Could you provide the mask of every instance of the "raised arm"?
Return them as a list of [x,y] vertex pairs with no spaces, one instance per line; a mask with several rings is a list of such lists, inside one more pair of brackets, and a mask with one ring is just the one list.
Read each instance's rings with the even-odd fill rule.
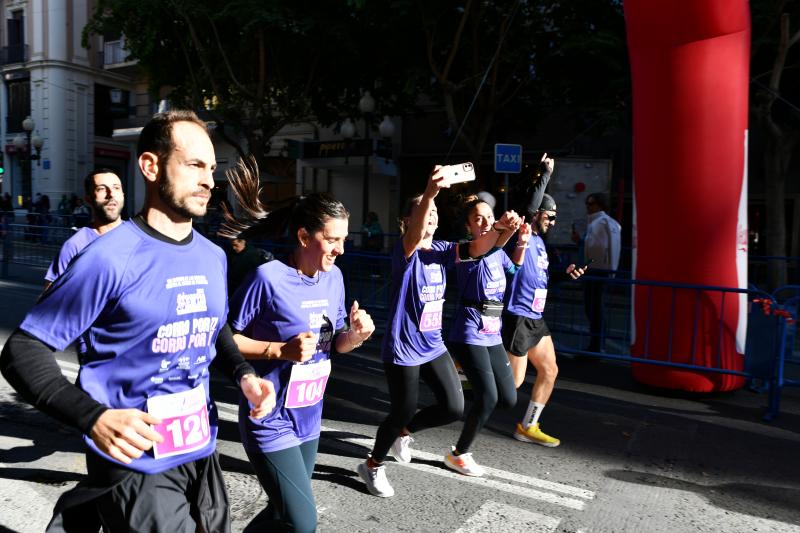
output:
[[487,254],[494,248],[502,247],[519,227],[522,219],[513,211],[507,211],[501,218],[494,223],[492,227],[493,231],[485,233],[469,242],[469,256],[475,260]]
[[554,165],[554,159],[550,158],[547,158],[547,153],[544,153],[540,161],[543,168],[543,172],[540,178],[533,186],[530,200],[527,207],[527,212],[532,213],[536,211],[541,204],[545,190],[553,173]]
[[431,213],[435,207],[434,199],[438,194],[441,189],[450,186],[444,184],[444,178],[437,173],[442,167],[437,164],[434,168],[430,176],[425,190],[421,198],[419,205],[412,209],[409,222],[403,236],[403,246],[406,259],[411,256],[426,236],[428,223]]

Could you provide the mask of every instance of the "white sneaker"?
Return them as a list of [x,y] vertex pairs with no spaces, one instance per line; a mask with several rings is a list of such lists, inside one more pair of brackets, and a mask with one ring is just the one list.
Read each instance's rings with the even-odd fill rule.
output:
[[373,468],[369,467],[366,461],[358,465],[357,470],[359,475],[365,483],[368,490],[371,494],[380,497],[392,497],[395,491],[388,481],[385,471],[385,465],[380,465]]
[[390,449],[391,453],[397,461],[404,463],[408,463],[412,460],[410,445],[415,440],[409,435],[400,435],[393,443]]
[[486,472],[484,468],[477,464],[474,460],[471,453],[465,453],[458,455],[454,455],[455,448],[453,448],[451,452],[445,455],[444,460],[445,465],[454,470],[464,475],[478,477],[485,475]]

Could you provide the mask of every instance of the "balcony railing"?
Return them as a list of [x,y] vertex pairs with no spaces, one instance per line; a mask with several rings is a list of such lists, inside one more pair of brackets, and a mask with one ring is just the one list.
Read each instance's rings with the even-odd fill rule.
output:
[[101,61],[103,66],[108,66],[124,64],[129,62],[129,52],[125,47],[125,38],[114,41],[106,41],[104,44]]
[[0,48],[0,65],[5,65],[17,63],[26,63],[29,59],[29,49],[28,45],[11,45]]

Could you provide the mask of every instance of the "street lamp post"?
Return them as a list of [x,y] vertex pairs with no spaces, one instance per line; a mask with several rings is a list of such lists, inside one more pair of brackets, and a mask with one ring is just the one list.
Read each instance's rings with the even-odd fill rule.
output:
[[[370,182],[370,159],[375,152],[372,142],[372,115],[375,110],[376,104],[375,100],[368,91],[365,91],[359,101],[358,106],[364,120],[364,138],[366,149],[364,153],[363,166],[362,189],[362,218],[366,218],[367,213],[369,212]],[[378,130],[381,137],[389,139],[394,135],[395,127],[391,120],[388,116],[384,116],[383,121],[378,125]],[[356,130],[355,125],[350,118],[346,118],[342,123],[340,127],[340,132],[343,137],[349,140],[355,138]]]
[[366,219],[366,216],[369,211],[369,182],[370,178],[369,173],[370,159],[372,155],[371,134],[371,118],[375,108],[375,100],[368,91],[365,91],[358,103],[359,109],[364,116],[364,126],[365,132],[364,136],[367,142],[368,149],[368,153],[364,155],[362,193],[363,197],[362,210],[362,219]]
[[22,125],[25,134],[20,133],[13,139],[13,143],[16,148],[23,174],[22,193],[23,201],[32,197],[32,162],[36,160],[38,165],[41,158],[40,153],[44,142],[43,138],[38,135],[32,133],[35,127],[35,123],[29,115],[23,120]]

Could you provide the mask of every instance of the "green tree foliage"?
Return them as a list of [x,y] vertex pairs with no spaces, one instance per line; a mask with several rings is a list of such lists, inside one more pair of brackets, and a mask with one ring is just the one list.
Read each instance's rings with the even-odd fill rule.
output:
[[[766,214],[766,253],[770,256],[783,257],[789,255],[791,244],[787,240],[786,199],[786,187],[794,158],[800,146],[800,100],[797,96],[800,92],[800,2],[791,0],[774,0],[751,3],[752,11],[753,39],[751,74],[751,106],[753,146],[757,152],[753,160],[762,167],[765,186]],[[781,261],[770,261],[768,274],[770,287],[774,288],[785,285],[787,281],[787,264]],[[794,242],[798,241],[798,235],[794,235]]]
[[174,104],[196,109],[206,108],[218,124],[218,131],[244,155],[245,149],[238,140],[244,137],[248,150],[260,161],[268,151],[270,138],[288,123],[310,120],[331,124],[355,110],[361,90],[370,89],[381,104],[380,112],[389,113],[406,108],[415,95],[418,78],[406,59],[414,56],[413,41],[407,28],[393,24],[385,11],[396,8],[398,18],[403,18],[403,3],[388,3],[381,7],[340,0],[313,1],[305,0],[100,0],[90,24],[84,29],[84,42],[92,34],[124,34],[130,54],[145,71],[154,94],[169,89],[169,98]]
[[612,115],[611,123],[620,123],[620,111],[630,90],[624,38],[624,19],[620,3],[613,0],[531,1],[509,1],[503,2],[468,0],[459,3],[431,0],[420,3],[429,66],[435,79],[431,93],[443,103],[452,135],[459,131],[459,142],[478,160],[488,144],[502,140],[504,134],[535,131],[537,118],[553,112],[580,117],[583,122],[597,120],[599,114]]
[[[328,125],[348,115],[355,116],[359,91],[370,88],[384,113],[408,110],[422,92],[441,103],[446,111],[449,133],[454,136],[467,117],[458,140],[477,158],[498,133],[496,124],[502,124],[500,136],[508,129],[533,130],[536,117],[555,108],[568,109],[573,113],[612,113],[628,87],[622,12],[618,0],[526,1],[379,0],[98,0],[94,16],[83,34],[125,34],[128,50],[146,72],[154,94],[169,88],[172,102],[196,108],[207,107],[235,146],[240,135],[246,139],[249,150],[260,160],[271,136],[287,123],[313,119]],[[475,94],[478,100],[467,115]]]

